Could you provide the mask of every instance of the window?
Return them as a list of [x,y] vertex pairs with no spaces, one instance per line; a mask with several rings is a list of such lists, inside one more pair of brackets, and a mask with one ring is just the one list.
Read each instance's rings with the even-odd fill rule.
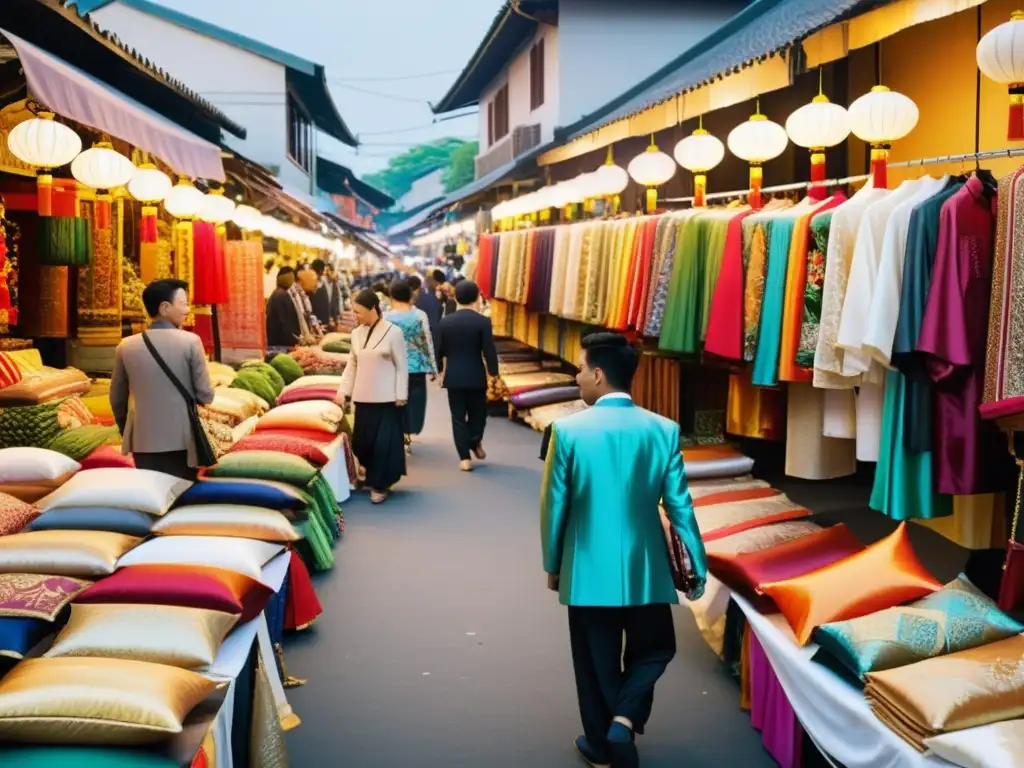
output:
[[489,146],[493,145],[495,140],[494,131],[494,100],[488,103],[487,118],[487,145]]
[[544,60],[544,40],[542,37],[532,48],[530,52],[530,76],[531,98],[531,111],[535,110],[544,104],[545,97],[544,88],[545,75]]
[[508,85],[506,82],[497,92],[489,107],[489,119],[493,111],[493,117],[490,121],[493,128],[493,135],[491,143],[498,142],[509,134],[509,92]]
[[287,152],[290,159],[308,173],[312,173],[313,163],[313,129],[312,122],[300,103],[289,93],[287,99],[288,139]]

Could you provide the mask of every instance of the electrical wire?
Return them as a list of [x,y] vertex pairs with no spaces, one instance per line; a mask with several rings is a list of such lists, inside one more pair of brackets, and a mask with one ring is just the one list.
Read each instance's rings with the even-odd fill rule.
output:
[[422,79],[438,76],[458,73],[462,70],[453,69],[455,70],[445,70],[425,73],[388,77],[371,77],[349,78],[327,78],[329,82],[343,83],[360,82],[392,82]]
[[381,92],[352,85],[338,83],[334,83],[337,87],[389,100],[427,105],[429,108],[429,101],[425,99],[403,96]]
[[452,120],[475,116],[479,113],[476,109],[473,111],[455,115],[451,115],[435,119],[432,123],[409,127],[376,131],[358,132],[357,137],[368,136],[375,136],[392,135],[426,130],[438,124]]

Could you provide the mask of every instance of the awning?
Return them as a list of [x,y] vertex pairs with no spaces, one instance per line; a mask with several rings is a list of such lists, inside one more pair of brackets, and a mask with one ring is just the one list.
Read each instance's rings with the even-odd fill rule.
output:
[[316,176],[317,186],[322,190],[330,194],[358,197],[371,206],[378,209],[385,209],[394,204],[394,199],[382,191],[358,179],[350,169],[322,156],[318,156],[316,164]]
[[49,109],[58,114],[125,141],[154,155],[182,176],[224,181],[225,177],[220,148],[170,121],[109,85],[96,79],[54,55],[4,30],[0,30],[15,48],[24,71],[30,94]]
[[398,259],[396,255],[376,239],[370,231],[356,225],[336,213],[326,212],[326,216],[354,240],[361,247],[384,259]]

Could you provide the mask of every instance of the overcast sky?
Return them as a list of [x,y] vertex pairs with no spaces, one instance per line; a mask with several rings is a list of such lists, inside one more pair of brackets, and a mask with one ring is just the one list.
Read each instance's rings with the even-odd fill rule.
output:
[[[402,152],[408,146],[447,136],[477,138],[476,116],[431,125],[434,117],[426,102],[439,100],[468,61],[503,2],[500,0],[273,0],[157,0],[163,4],[325,65],[336,105],[350,128],[364,144],[356,151],[320,134],[321,153],[352,168],[359,175],[384,167],[388,157]],[[384,80],[439,72],[444,73],[414,79]],[[201,84],[189,84],[201,91]]]

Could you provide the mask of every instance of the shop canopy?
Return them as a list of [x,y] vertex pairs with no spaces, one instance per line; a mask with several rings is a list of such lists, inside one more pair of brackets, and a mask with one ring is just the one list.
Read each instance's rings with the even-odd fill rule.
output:
[[350,169],[318,155],[316,166],[316,175],[317,187],[327,193],[346,196],[356,196],[372,207],[383,210],[394,204],[394,199],[384,192],[357,178]]
[[219,147],[194,134],[153,111],[111,86],[96,79],[58,57],[5,30],[0,30],[16,50],[24,72],[30,95],[53,112],[116,138],[126,141],[167,163],[174,171],[183,176],[224,181],[225,175]]

